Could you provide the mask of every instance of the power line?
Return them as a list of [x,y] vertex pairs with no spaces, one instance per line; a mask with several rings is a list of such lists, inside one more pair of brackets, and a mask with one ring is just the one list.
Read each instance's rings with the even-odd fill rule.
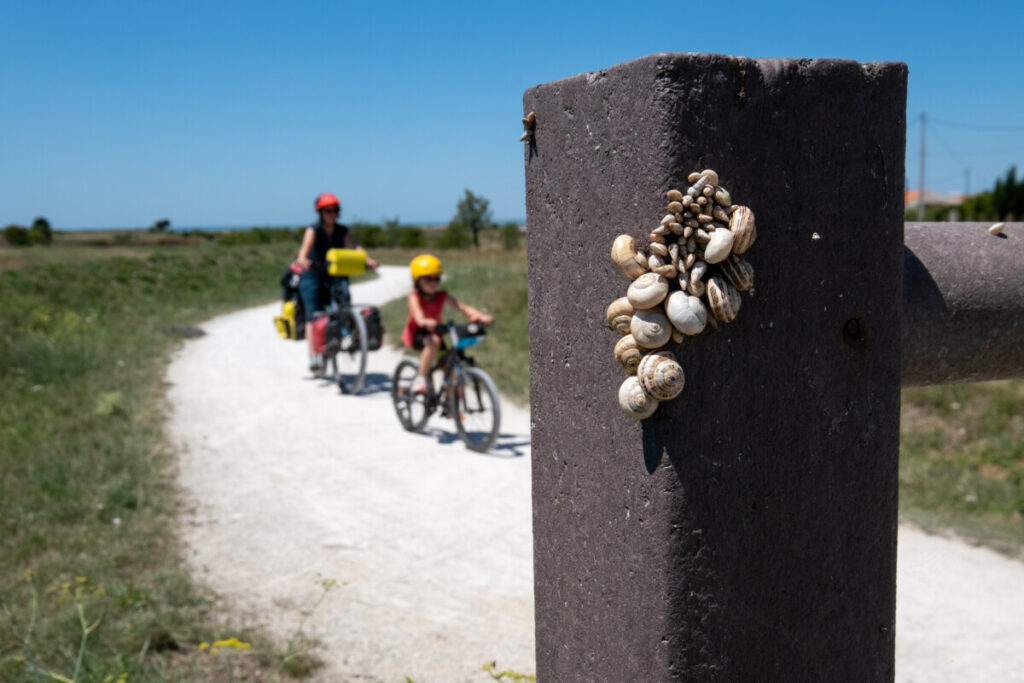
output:
[[948,121],[940,119],[930,118],[931,123],[949,127],[988,132],[1011,132],[1024,131],[1024,125],[993,125],[973,124]]

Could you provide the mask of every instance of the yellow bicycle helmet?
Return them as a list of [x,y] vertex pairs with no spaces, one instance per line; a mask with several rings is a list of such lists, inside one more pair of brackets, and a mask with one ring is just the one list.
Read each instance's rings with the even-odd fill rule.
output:
[[422,254],[415,257],[410,264],[410,270],[413,281],[417,280],[421,277],[429,275],[442,275],[442,265],[440,260],[435,256],[428,254]]

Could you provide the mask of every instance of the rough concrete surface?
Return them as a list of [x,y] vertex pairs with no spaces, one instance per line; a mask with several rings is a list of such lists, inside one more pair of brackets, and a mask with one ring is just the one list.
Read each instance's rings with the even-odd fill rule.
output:
[[[276,303],[215,318],[201,325],[207,335],[184,343],[168,371],[172,412],[168,427],[180,453],[178,481],[187,510],[179,526],[195,576],[221,594],[232,612],[257,616],[284,640],[319,597],[318,575],[344,582],[310,617],[305,630],[321,641],[316,653],[327,662],[318,680],[402,683],[406,674],[418,683],[491,680],[478,669],[486,660],[497,659],[499,666],[534,672],[529,416],[505,400],[501,440],[491,456],[471,453],[456,439],[452,423],[432,417],[426,435],[406,434],[398,425],[387,392],[387,377],[400,356],[386,349],[370,354],[370,386],[362,396],[348,397],[304,375],[305,345],[278,339],[270,321],[280,306]],[[895,680],[906,683],[1024,681],[1024,565],[982,549],[900,527]],[[406,269],[385,267],[379,280],[353,288],[356,301],[380,302],[406,293]]]

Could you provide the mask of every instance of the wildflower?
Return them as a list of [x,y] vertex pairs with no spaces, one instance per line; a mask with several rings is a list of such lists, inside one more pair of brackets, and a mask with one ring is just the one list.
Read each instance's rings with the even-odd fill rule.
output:
[[206,642],[201,643],[199,649],[204,650],[209,649],[210,654],[217,654],[220,649],[225,648],[241,650],[247,650],[251,649],[251,644],[244,641],[239,641],[235,636],[227,639],[216,640],[212,645]]

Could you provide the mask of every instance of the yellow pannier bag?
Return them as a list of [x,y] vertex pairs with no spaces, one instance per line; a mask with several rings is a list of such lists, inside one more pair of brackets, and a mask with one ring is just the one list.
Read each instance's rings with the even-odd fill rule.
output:
[[326,257],[328,274],[335,277],[360,275],[365,272],[366,262],[366,253],[360,250],[334,248],[327,251]]
[[275,316],[274,320],[275,326],[280,336],[285,339],[296,339],[296,327],[295,323],[296,305],[295,300],[290,300],[283,303],[281,315]]

